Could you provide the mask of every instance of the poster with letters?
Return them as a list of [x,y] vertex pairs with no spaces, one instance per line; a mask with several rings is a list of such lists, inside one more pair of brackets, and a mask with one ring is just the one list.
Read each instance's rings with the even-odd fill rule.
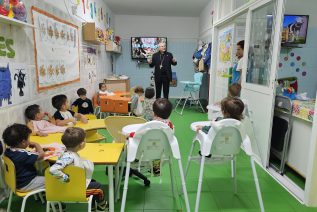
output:
[[34,36],[35,58],[37,81],[37,89],[39,92],[74,82],[80,81],[80,64],[78,26],[77,26],[46,12],[35,7],[32,7],[32,18],[34,26]]

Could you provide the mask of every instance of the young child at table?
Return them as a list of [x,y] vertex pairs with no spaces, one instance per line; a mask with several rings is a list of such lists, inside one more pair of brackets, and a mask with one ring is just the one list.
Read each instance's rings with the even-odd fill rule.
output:
[[86,195],[88,196],[93,195],[93,202],[97,202],[97,206],[93,205],[94,209],[97,208],[97,211],[106,211],[107,204],[104,198],[104,193],[101,188],[101,184],[96,181],[92,178],[93,171],[94,169],[94,165],[91,161],[82,159],[77,152],[84,149],[86,143],[85,140],[86,135],[84,129],[73,127],[69,127],[71,128],[67,128],[62,137],[62,142],[65,146],[66,150],[58,159],[54,165],[50,167],[50,172],[53,176],[57,178],[62,182],[66,183],[71,180],[68,175],[63,172],[64,168],[70,165],[73,165],[84,169],[86,174],[86,189],[87,187]]
[[[18,124],[13,124],[5,129],[2,136],[5,144],[9,147],[5,151],[4,155],[8,157],[15,165],[16,177],[16,187],[19,191],[26,192],[38,189],[45,188],[45,180],[43,176],[38,176],[37,171],[34,164],[38,161],[43,160],[44,156],[44,152],[42,148],[39,144],[29,141],[29,137],[32,132],[26,125]],[[29,147],[34,149],[36,151],[32,152],[25,149]]]
[[154,118],[153,105],[156,99],[154,98],[155,94],[155,91],[153,87],[149,87],[145,90],[144,107],[144,113],[143,117],[148,121],[152,121]]
[[76,124],[76,119],[74,118],[80,119],[82,123],[87,123],[87,120],[84,115],[80,114],[81,113],[76,113],[70,110],[69,109],[69,103],[66,95],[60,94],[62,95],[57,95],[52,98],[52,104],[55,109],[57,109],[58,110],[54,113],[54,117],[56,121],[56,125],[61,126],[66,126],[68,125],[72,126]]
[[[231,118],[231,119],[235,119],[241,121],[243,118],[244,104],[241,99],[234,97],[225,97],[221,102],[221,111],[223,115],[223,117],[219,117],[214,121],[219,121],[219,120]],[[197,131],[201,130],[205,133],[208,134],[209,129],[210,131],[211,126],[197,126],[196,129]]]
[[72,108],[77,107],[78,107],[78,113],[83,114],[92,114],[94,113],[93,104],[92,106],[92,101],[89,99],[88,99],[86,95],[87,93],[86,89],[82,88],[79,88],[77,91],[79,98],[75,100],[76,101],[72,103]]
[[130,109],[133,114],[133,115],[138,116],[142,116],[144,111],[143,112],[143,107],[142,103],[140,99],[143,94],[144,94],[144,90],[141,86],[137,86],[134,90],[134,93],[132,97],[131,98],[131,104]]
[[93,106],[95,107],[99,107],[100,105],[100,97],[111,95],[115,95],[113,93],[108,91],[107,88],[106,84],[104,83],[99,83],[99,91],[94,95],[93,100]]
[[[51,133],[65,132],[66,127],[57,126],[55,120],[53,116],[47,112],[43,112],[39,105],[35,104],[32,105],[28,106],[25,111],[25,115],[28,120],[27,126],[32,130],[32,135],[45,136],[46,136]],[[48,121],[43,118],[47,117]]]

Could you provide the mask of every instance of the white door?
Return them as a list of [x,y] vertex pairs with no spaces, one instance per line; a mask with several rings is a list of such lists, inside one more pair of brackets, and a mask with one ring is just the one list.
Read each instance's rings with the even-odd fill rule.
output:
[[282,24],[284,9],[284,0],[262,0],[251,6],[248,12],[244,53],[244,63],[242,75],[242,87],[241,98],[247,100],[249,109],[251,113],[250,117],[253,121],[252,128],[254,133],[251,133],[251,137],[253,142],[253,148],[264,166],[268,165],[269,154],[273,112],[274,108],[276,71],[277,71],[280,48],[280,41]]

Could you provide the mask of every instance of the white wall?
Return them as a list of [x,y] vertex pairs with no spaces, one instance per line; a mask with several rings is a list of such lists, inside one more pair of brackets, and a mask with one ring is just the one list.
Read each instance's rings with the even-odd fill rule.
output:
[[130,39],[131,36],[164,36],[170,39],[197,39],[198,35],[199,19],[194,17],[174,17],[152,16],[148,16],[126,15],[115,15],[115,23],[116,33],[124,39]]
[[206,6],[203,10],[200,15],[199,22],[199,36],[200,40],[207,42],[211,42],[212,36],[213,15],[214,7],[214,1],[212,0]]
[[[137,65],[137,61],[131,59],[131,48],[130,39],[134,36],[158,36],[167,37],[167,51],[171,52],[178,61],[178,65],[171,68],[177,73],[178,81],[185,80],[192,80],[193,78],[194,70],[192,60],[192,56],[197,44],[199,36],[199,17],[174,17],[152,16],[122,15],[115,15],[115,27],[117,35],[121,36],[123,50],[122,54],[116,57],[115,66],[115,74],[124,74],[129,76],[131,81],[131,86],[139,85],[145,87],[149,86],[152,69],[146,64],[139,66]],[[170,87],[170,97],[178,97],[182,95],[183,87],[179,82],[178,87]]]
[[[29,68],[28,76],[30,77],[32,83],[30,86],[31,93],[28,101],[21,104],[2,107],[0,107],[0,115],[1,119],[0,132],[1,138],[4,128],[8,125],[14,123],[25,123],[24,114],[24,109],[31,104],[39,104],[43,109],[52,113],[54,110],[51,104],[51,97],[61,93],[66,94],[71,101],[76,97],[76,91],[79,87],[83,87],[87,89],[89,96],[97,89],[97,83],[106,77],[111,69],[110,56],[104,51],[104,47],[97,47],[98,51],[97,72],[97,81],[93,83],[79,82],[60,87],[40,93],[37,92],[36,87],[36,79],[34,53],[33,32],[32,28],[21,28],[1,23],[0,26],[0,35],[14,40],[13,48],[16,54],[15,58],[11,59],[4,57],[0,57],[0,64],[15,63],[25,63]],[[81,22],[67,13],[63,0],[57,0],[53,1],[49,0],[24,0],[28,13],[28,23],[32,23],[31,7],[33,5],[54,15],[77,25],[80,27],[79,33],[80,39],[80,47],[87,45],[82,42]],[[82,69],[82,62],[81,64],[81,79],[85,73]],[[17,89],[15,84],[13,81],[12,89]],[[107,11],[111,14],[111,12],[107,7]],[[102,6],[106,9],[106,4]]]

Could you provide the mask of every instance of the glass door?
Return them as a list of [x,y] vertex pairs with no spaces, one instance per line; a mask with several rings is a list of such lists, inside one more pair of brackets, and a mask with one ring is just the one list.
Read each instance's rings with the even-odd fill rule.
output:
[[246,127],[251,131],[247,133],[251,135],[252,145],[254,151],[264,166],[268,166],[268,160],[270,145],[271,129],[274,106],[275,88],[275,81],[279,55],[280,45],[281,25],[283,17],[283,8],[284,0],[263,0],[252,6],[248,12],[246,36],[244,52],[244,65],[242,75],[242,99],[247,99],[251,122],[249,127]]

